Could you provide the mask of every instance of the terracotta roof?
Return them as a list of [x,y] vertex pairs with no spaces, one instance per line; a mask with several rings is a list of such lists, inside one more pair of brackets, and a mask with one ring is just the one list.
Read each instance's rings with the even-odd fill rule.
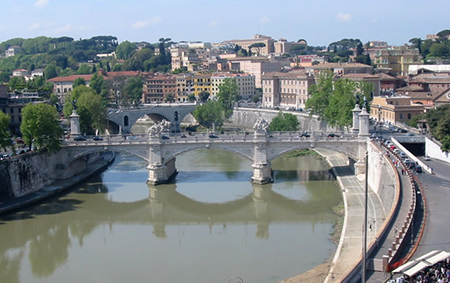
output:
[[108,77],[113,77],[111,78],[120,77],[129,77],[138,76],[140,73],[136,71],[118,71],[116,72],[107,72],[106,75]]
[[430,92],[412,92],[407,95],[413,99],[430,100],[432,100],[436,98],[436,97],[437,96]]
[[397,91],[410,91],[414,92],[419,91],[419,92],[424,90],[422,89],[424,88],[417,86],[413,85],[411,86],[407,86],[399,88],[397,88]]
[[263,78],[271,78],[275,76],[282,78],[303,78],[307,76],[306,71],[304,70],[294,70],[296,71],[286,72],[268,72],[264,73]]
[[64,77],[56,77],[48,80],[46,81],[53,82],[72,82],[76,80],[78,78],[82,78],[86,81],[90,81],[93,74],[88,74],[90,75],[72,75]]
[[355,68],[368,67],[372,68],[372,66],[359,63],[322,63],[308,68],[317,69],[326,69],[345,68]]
[[393,81],[400,80],[400,78],[384,73],[380,73],[377,75],[379,75],[382,81]]
[[375,79],[380,79],[380,76],[376,75],[369,74],[363,73],[349,73],[342,76],[344,78],[350,78],[348,79],[355,78],[363,78],[370,79],[368,78]]

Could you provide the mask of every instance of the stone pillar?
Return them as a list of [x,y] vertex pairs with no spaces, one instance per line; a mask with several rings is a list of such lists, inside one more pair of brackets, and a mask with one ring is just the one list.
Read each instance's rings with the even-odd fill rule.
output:
[[147,183],[151,185],[156,185],[165,183],[177,173],[175,166],[175,157],[169,160],[165,160],[163,153],[163,145],[159,135],[155,135],[153,136],[149,136],[149,164],[147,167],[148,172],[149,172],[148,176]]
[[359,104],[356,104],[354,109],[352,111],[353,115],[352,132],[355,133],[359,132],[359,115],[361,112],[361,110]]
[[73,110],[72,114],[68,117],[70,118],[71,130],[70,136],[73,138],[81,135],[80,130],[79,117],[81,117],[77,114],[76,110]]
[[252,171],[253,173],[252,178],[252,182],[259,184],[264,184],[273,182],[272,171],[271,165],[267,158],[266,146],[267,142],[267,137],[266,133],[255,133],[254,138],[254,155],[253,159],[254,163],[252,166]]
[[368,137],[370,136],[369,129],[369,114],[366,110],[366,108],[363,108],[360,114],[358,115],[359,119],[359,132],[358,137]]

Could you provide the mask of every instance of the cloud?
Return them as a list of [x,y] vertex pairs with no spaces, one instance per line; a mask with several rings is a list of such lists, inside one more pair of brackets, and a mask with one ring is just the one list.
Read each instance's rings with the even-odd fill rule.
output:
[[55,34],[59,34],[67,32],[71,30],[72,30],[73,26],[74,25],[67,24],[67,25],[60,27],[54,28],[53,31]]
[[351,20],[351,14],[348,14],[340,13],[336,15],[335,19],[339,22],[350,22]]
[[35,4],[36,7],[43,7],[49,4],[49,0],[37,0]]
[[147,21],[138,21],[132,24],[132,28],[136,29],[140,29],[145,27],[149,25],[149,22]]
[[42,24],[41,26],[41,23],[36,23],[32,24],[29,28],[31,30],[33,30],[41,28]]
[[212,21],[211,20],[210,26],[214,27],[218,25],[218,21],[214,21],[216,20]]
[[156,17],[148,21],[138,21],[134,23],[133,23],[131,27],[135,29],[140,29],[145,27],[149,25],[155,25],[161,21],[161,17]]
[[264,17],[260,19],[260,23],[262,24],[269,23],[270,22],[270,18],[266,16],[264,16]]

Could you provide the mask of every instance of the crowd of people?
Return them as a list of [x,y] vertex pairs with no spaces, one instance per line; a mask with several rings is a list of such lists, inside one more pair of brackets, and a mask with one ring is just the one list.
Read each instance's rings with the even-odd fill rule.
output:
[[409,277],[405,274],[395,279],[388,281],[388,283],[439,283],[450,282],[450,265],[449,258],[445,260],[437,263],[422,270],[413,276]]

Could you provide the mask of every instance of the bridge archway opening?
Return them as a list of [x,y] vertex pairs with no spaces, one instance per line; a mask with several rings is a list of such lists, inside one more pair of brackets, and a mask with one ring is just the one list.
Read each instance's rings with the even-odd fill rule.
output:
[[107,120],[106,129],[111,135],[114,135],[119,134],[120,128],[118,124],[110,120]]
[[160,122],[164,119],[168,120],[165,116],[158,114],[147,114],[142,116],[132,125],[131,126],[131,133],[136,134],[147,134],[148,130],[151,126]]

